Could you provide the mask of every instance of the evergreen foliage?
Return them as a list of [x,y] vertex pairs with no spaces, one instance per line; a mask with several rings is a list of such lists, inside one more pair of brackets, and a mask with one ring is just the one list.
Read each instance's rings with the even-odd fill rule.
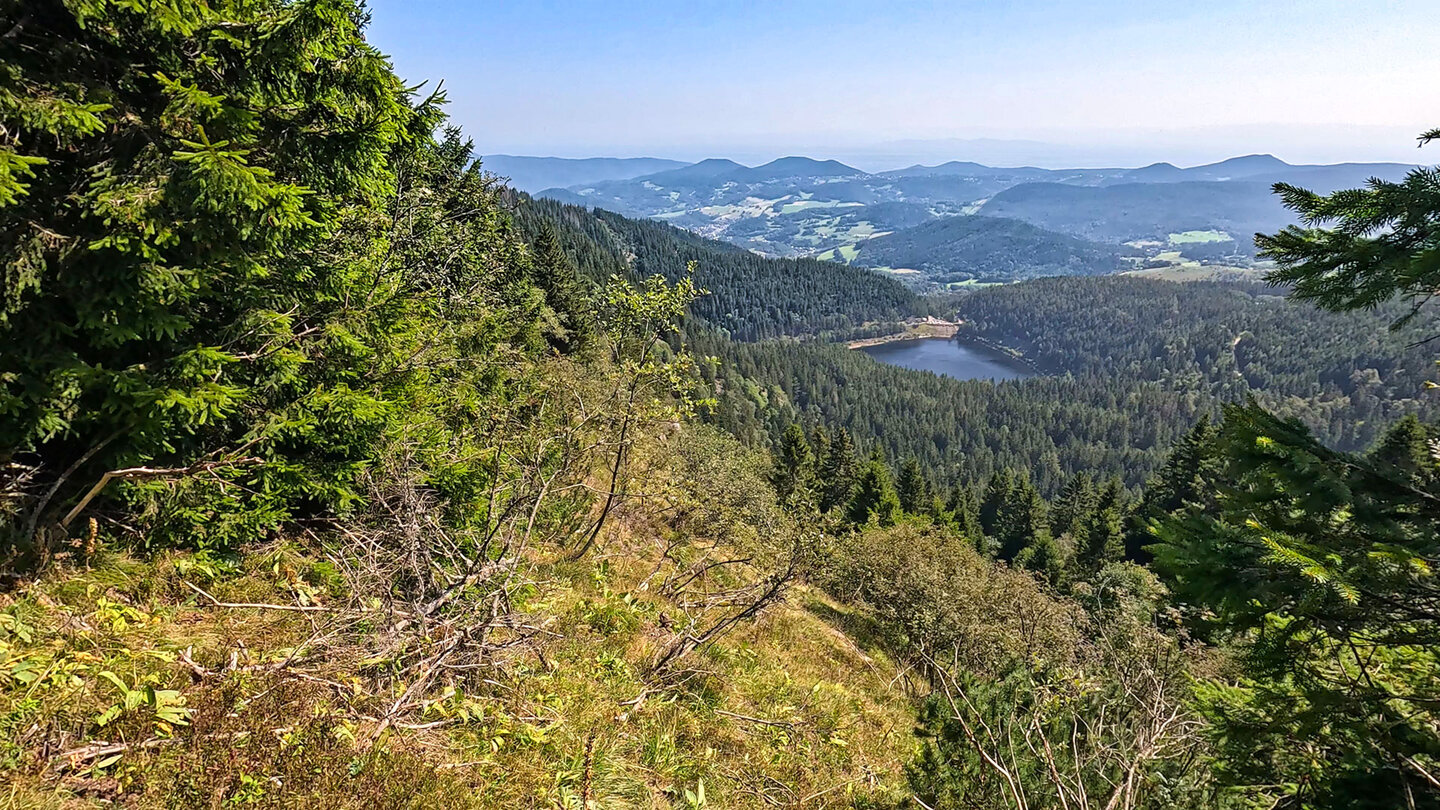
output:
[[[1265,802],[1296,807],[1428,807],[1440,805],[1440,720],[1433,697],[1440,668],[1440,595],[1434,567],[1440,559],[1440,496],[1433,476],[1436,454],[1417,421],[1400,422],[1369,457],[1339,452],[1323,445],[1302,425],[1252,404],[1229,407],[1214,442],[1214,469],[1201,474],[1206,496],[1154,525],[1156,563],[1180,599],[1212,611],[1199,622],[1207,631],[1230,640],[1240,652],[1238,676],[1207,680],[1198,696],[1217,746],[1221,780]],[[1414,322],[1434,289],[1434,228],[1440,209],[1433,170],[1418,170],[1401,184],[1373,182],[1369,188],[1320,196],[1282,185],[1276,191],[1310,224],[1335,223],[1333,230],[1290,228],[1256,241],[1280,266],[1271,280],[1294,285],[1294,295],[1330,309],[1376,308],[1399,294],[1412,306],[1396,323]]]
[[910,456],[903,462],[896,481],[897,493],[901,507],[906,512],[912,514],[921,514],[929,511],[933,505],[929,482],[919,462],[914,456]]
[[956,380],[885,365],[842,347],[778,341],[743,345],[692,331],[689,342],[698,354],[719,358],[718,366],[705,372],[715,387],[716,408],[705,417],[745,441],[764,442],[797,420],[847,428],[859,444],[881,443],[893,459],[914,455],[936,484],[982,481],[1003,466],[1027,469],[1040,491],[1052,497],[1077,473],[1120,477],[1128,488],[1138,488],[1161,469],[1170,447],[1222,404],[1253,397],[1284,414],[1303,418],[1328,444],[1351,451],[1372,447],[1389,424],[1412,413],[1427,421],[1440,417],[1440,403],[1424,387],[1435,366],[1423,348],[1408,345],[1425,336],[1417,323],[1391,334],[1384,325],[1399,307],[1374,315],[1316,315],[1255,285],[1167,283],[1144,279],[1103,277],[1039,280],[974,293],[959,300],[959,313],[973,336],[1018,348],[1050,375],[1012,381]]
[[807,259],[783,260],[765,258],[723,242],[707,239],[664,223],[628,218],[603,210],[594,210],[516,195],[514,204],[521,227],[535,241],[555,222],[563,223],[568,235],[560,235],[566,253],[572,255],[581,274],[600,281],[617,271],[617,261],[632,278],[659,274],[676,283],[690,262],[697,263],[695,283],[710,293],[696,303],[691,313],[729,339],[750,342],[784,337],[826,335],[845,336],[874,321],[892,323],[930,311],[925,303],[896,281],[867,270]]
[[809,497],[813,483],[813,458],[811,449],[801,425],[793,424],[785,432],[776,453],[775,468],[772,480],[778,496],[782,501],[803,500]]
[[[5,390],[0,399],[0,458],[22,464],[43,494],[27,504],[26,532],[11,539],[25,546],[105,470],[208,464],[221,485],[176,533],[199,527],[211,542],[227,542],[295,510],[340,509],[356,499],[354,480],[393,406],[379,390],[382,378],[405,370],[381,349],[406,339],[412,306],[449,306],[463,279],[434,277],[414,300],[399,291],[417,279],[396,280],[364,241],[381,236],[385,207],[398,188],[391,161],[413,163],[424,176],[409,182],[410,189],[438,182],[447,198],[483,199],[486,190],[455,168],[427,135],[441,120],[434,97],[416,106],[378,53],[364,42],[355,10],[344,3],[191,3],[156,6],[41,2],[28,6],[3,44],[6,177],[0,197],[0,250],[8,257],[0,324]],[[455,229],[456,237],[487,251],[497,246],[488,212]],[[421,217],[444,210],[441,203],[427,203]]]
[[[1287,183],[1277,183],[1274,190],[1302,222],[1271,234],[1256,235],[1262,258],[1274,259],[1280,267],[1268,276],[1273,283],[1293,285],[1293,296],[1334,312],[1378,308],[1399,295],[1409,306],[1395,322],[1398,327],[1419,316],[1422,308],[1440,288],[1440,233],[1440,169],[1419,166],[1398,183],[1374,178],[1365,188],[1349,189],[1321,195]],[[1421,136],[1421,146],[1440,137],[1440,129]]]
[[1125,558],[1125,529],[1130,506],[1126,501],[1124,490],[1118,479],[1112,479],[1099,492],[1091,510],[1081,515],[1072,534],[1074,546],[1074,563],[1083,575],[1093,575],[1109,565]]
[[960,216],[943,218],[861,241],[855,263],[865,266],[904,268],[921,271],[927,279],[942,284],[971,280],[1008,282],[1048,276],[1108,274],[1125,268],[1121,258],[1128,249],[1065,236],[1018,220],[986,216]]
[[827,513],[839,506],[849,503],[856,483],[856,460],[854,447],[849,432],[841,427],[836,432],[821,460],[818,476],[821,490],[820,510]]
[[1203,709],[1213,726],[1227,780],[1263,793],[1273,784],[1300,806],[1404,807],[1408,796],[1440,797],[1426,778],[1440,762],[1440,730],[1430,696],[1440,668],[1440,610],[1433,568],[1440,528],[1437,494],[1399,467],[1326,449],[1298,425],[1249,406],[1229,408],[1217,439],[1220,467],[1211,479],[1217,507],[1193,506],[1157,526],[1156,562],[1179,599],[1214,610],[1214,620],[1201,625],[1240,645],[1242,678],[1211,681],[1201,695]]
[[[1409,310],[1397,302],[1382,303],[1376,312],[1320,312],[1282,298],[1262,284],[1210,282],[1176,283],[1122,276],[1092,278],[1054,278],[980,291],[959,300],[958,316],[966,322],[965,334],[1015,349],[1047,373],[1078,377],[1088,389],[1127,397],[1134,383],[1144,382],[1211,401],[1240,402],[1251,396],[1281,415],[1300,418],[1329,444],[1353,452],[1370,448],[1388,425],[1410,412],[1430,421],[1440,416],[1440,404],[1426,391],[1435,367],[1433,356],[1420,342],[1432,335],[1418,320],[1397,331],[1386,330],[1386,323],[1403,317]],[[1210,408],[1189,413],[1182,427],[1163,438],[1167,446]]]
[[867,463],[859,469],[853,494],[847,507],[846,518],[850,523],[863,526],[873,520],[881,526],[888,526],[894,523],[902,508],[882,451],[877,447],[872,453]]
[[11,177],[0,214],[7,268],[0,324],[0,454],[6,548],[36,561],[77,528],[80,515],[99,516],[139,544],[231,548],[303,519],[324,521],[356,513],[376,485],[373,470],[399,455],[449,505],[454,528],[480,526],[501,503],[475,508],[472,499],[512,471],[496,464],[493,443],[545,421],[526,408],[561,377],[539,366],[554,348],[575,349],[584,333],[573,270],[549,250],[538,262],[518,237],[493,182],[476,168],[471,144],[444,122],[442,95],[415,98],[362,36],[363,13],[349,4],[274,2],[164,6],[39,3],[6,24],[5,150],[29,168]]
[[1016,477],[1014,484],[1006,493],[996,509],[992,529],[989,534],[995,544],[998,556],[1005,561],[1015,561],[1029,546],[1050,542],[1050,535],[1047,517],[1047,505],[1034,485],[1024,475]]

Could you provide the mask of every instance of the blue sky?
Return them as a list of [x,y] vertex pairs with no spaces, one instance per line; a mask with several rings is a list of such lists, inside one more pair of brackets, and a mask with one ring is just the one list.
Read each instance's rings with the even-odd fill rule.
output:
[[870,168],[949,158],[1060,165],[1137,164],[1164,159],[1184,164],[1246,152],[1270,152],[1294,161],[1437,159],[1414,150],[1414,134],[1440,124],[1440,0],[1276,0],[1005,2],[738,1],[604,2],[373,0],[370,38],[409,80],[445,80],[454,115],[486,153],[699,157],[723,155],[752,162],[794,152],[850,160]]

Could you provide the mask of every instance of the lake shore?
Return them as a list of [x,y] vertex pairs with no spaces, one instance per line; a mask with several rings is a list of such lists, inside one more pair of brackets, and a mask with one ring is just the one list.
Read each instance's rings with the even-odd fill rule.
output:
[[908,324],[905,331],[877,337],[850,341],[846,345],[850,350],[876,346],[894,342],[934,338],[953,338],[958,330],[959,324],[934,318],[930,318],[924,321]]

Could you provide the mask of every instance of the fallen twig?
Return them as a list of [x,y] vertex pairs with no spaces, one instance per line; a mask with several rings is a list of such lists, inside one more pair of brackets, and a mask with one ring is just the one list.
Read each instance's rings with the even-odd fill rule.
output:
[[797,725],[793,722],[769,720],[716,709],[716,714],[758,724],[792,729]]
[[222,602],[206,591],[191,583],[183,581],[187,587],[209,600],[212,606],[230,609],[263,609],[300,612],[330,612],[330,608],[322,606],[286,605],[263,603],[238,603]]

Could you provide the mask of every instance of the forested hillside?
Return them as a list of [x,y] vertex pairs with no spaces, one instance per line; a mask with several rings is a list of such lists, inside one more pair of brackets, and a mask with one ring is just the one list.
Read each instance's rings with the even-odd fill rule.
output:
[[869,267],[907,268],[920,271],[927,280],[942,284],[967,281],[1015,281],[1047,276],[1099,275],[1116,272],[1129,266],[1120,257],[1138,252],[1087,241],[1044,230],[1026,222],[1002,217],[963,216],[941,219],[866,240],[859,245],[852,263]]
[[746,342],[785,337],[814,336],[845,337],[870,322],[892,323],[929,312],[931,307],[894,280],[867,270],[807,259],[787,260],[768,259],[723,242],[707,239],[663,223],[626,218],[609,212],[565,205],[549,200],[517,197],[513,205],[522,228],[535,236],[559,222],[560,244],[587,277],[601,282],[614,272],[640,278],[655,274],[676,282],[686,276],[694,262],[694,282],[708,293],[695,303],[692,312],[725,335]]
[[1028,183],[1009,188],[991,197],[980,209],[986,215],[1018,219],[1059,232],[1091,240],[1116,243],[1146,239],[1165,240],[1169,234],[1198,230],[1219,230],[1244,243],[1256,232],[1278,229],[1292,222],[1292,217],[1261,182],[1227,182],[1134,183],[1099,187],[1082,187],[1051,183]]
[[791,422],[812,422],[849,429],[862,448],[882,447],[890,458],[917,457],[932,480],[945,485],[981,480],[1002,467],[1026,468],[1045,494],[1056,493],[1074,472],[1091,471],[1100,476],[1121,475],[1130,486],[1141,484],[1163,460],[1167,447],[1216,404],[1211,398],[1153,383],[1105,377],[1045,377],[1007,382],[962,381],[880,364],[863,353],[841,347],[774,343],[742,345],[712,343],[700,338],[693,343],[696,353],[720,356],[714,422],[747,440],[763,441]]
[[[653,270],[675,280],[695,261],[697,283],[712,292],[695,303],[688,339],[699,356],[719,358],[719,368],[700,368],[717,404],[705,416],[751,443],[773,442],[791,421],[846,427],[864,448],[879,444],[895,459],[914,455],[937,483],[979,480],[1008,465],[1027,469],[1043,493],[1054,495],[1077,472],[1119,476],[1130,488],[1142,485],[1196,418],[1252,396],[1283,414],[1300,418],[1332,446],[1349,451],[1367,448],[1404,414],[1438,417],[1437,402],[1424,394],[1434,363],[1419,342],[1429,324],[1415,321],[1397,333],[1386,327],[1404,311],[1395,303],[1373,313],[1327,314],[1294,304],[1265,284],[1176,283],[1121,276],[1043,279],[985,289],[944,302],[920,300],[894,282],[864,270],[831,263],[768,259],[666,225],[524,197],[514,203],[521,229],[536,234],[550,228],[584,275],[598,281],[616,273],[638,278]],[[892,367],[839,347],[764,340],[767,335],[838,337],[863,334],[858,324],[875,320],[878,332],[897,329],[893,322],[923,311],[962,319],[961,339],[977,339],[1016,351],[1045,374],[1038,378],[1002,383],[954,380]]]
[[1324,313],[1285,300],[1269,285],[1202,282],[1181,285],[1145,279],[1114,277],[1083,280],[1051,279],[978,292],[959,300],[959,314],[966,322],[965,334],[1011,347],[1048,372],[1098,379],[1152,381],[1172,390],[1204,393],[1226,401],[1240,401],[1252,395],[1281,414],[1300,418],[1331,446],[1354,451],[1371,447],[1388,425],[1412,411],[1430,420],[1440,416],[1440,404],[1426,386],[1434,376],[1434,356],[1422,343],[1437,326],[1432,318],[1415,319],[1396,332],[1387,327],[1409,310],[1396,301],[1366,312]]
[[1299,418],[1333,447],[1355,451],[1371,446],[1396,419],[1411,413],[1430,419],[1440,418],[1440,402],[1427,392],[1435,361],[1418,342],[1434,322],[1413,322],[1397,333],[1387,326],[1406,310],[1396,303],[1375,312],[1324,314],[1286,300],[1264,285],[1167,282],[1123,277],[1047,279],[983,290],[957,299],[962,339],[978,338],[1017,350],[1047,374],[1008,382],[963,381],[882,365],[861,353],[828,346],[775,344],[742,345],[696,337],[696,351],[720,356],[716,422],[754,441],[795,421],[845,426],[862,445],[880,444],[894,458],[916,456],[939,482],[978,480],[1007,465],[1028,470],[1043,492],[1054,495],[1075,472],[1120,476],[1132,488],[1146,482],[1170,446],[1202,415],[1215,415],[1220,404],[1254,398],[1284,415]]

